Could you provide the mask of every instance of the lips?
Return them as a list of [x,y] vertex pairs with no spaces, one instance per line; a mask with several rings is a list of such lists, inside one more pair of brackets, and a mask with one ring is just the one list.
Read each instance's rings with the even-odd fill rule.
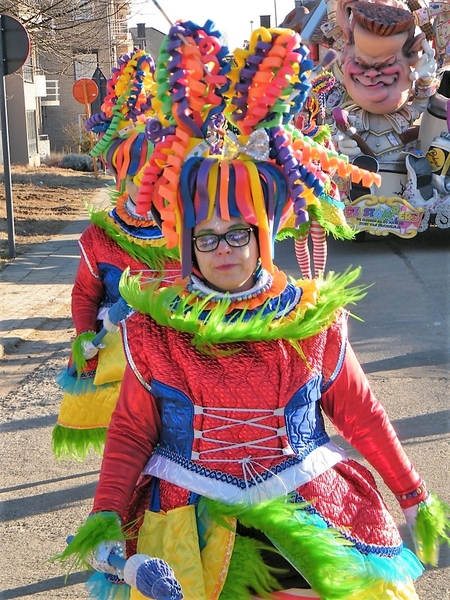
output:
[[220,271],[226,271],[231,270],[237,266],[236,264],[225,264],[221,265],[217,265],[215,268]]
[[353,83],[363,87],[365,95],[371,100],[377,102],[383,101],[389,94],[390,90],[389,88],[397,82],[398,78],[396,77],[386,77],[378,78],[374,81],[368,78],[352,76]]

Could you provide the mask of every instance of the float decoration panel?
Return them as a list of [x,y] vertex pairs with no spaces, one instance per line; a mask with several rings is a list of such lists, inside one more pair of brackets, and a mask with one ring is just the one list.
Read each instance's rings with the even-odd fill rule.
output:
[[394,234],[400,237],[407,238],[412,238],[417,234],[424,212],[422,207],[416,208],[399,196],[386,197],[367,194],[351,202],[346,202],[345,211],[345,217],[348,224],[358,231],[366,231],[372,235],[385,236],[389,234]]

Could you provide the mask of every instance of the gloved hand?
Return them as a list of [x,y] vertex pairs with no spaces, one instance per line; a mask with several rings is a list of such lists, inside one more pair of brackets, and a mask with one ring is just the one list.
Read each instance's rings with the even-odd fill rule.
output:
[[119,329],[119,327],[112,322],[109,317],[109,314],[107,313],[104,318],[103,321],[103,327],[110,333],[116,333]]
[[342,132],[337,132],[333,138],[333,141],[336,145],[340,153],[346,155],[350,158],[353,158],[362,154],[362,152],[357,143],[357,142],[352,139]]
[[437,65],[435,58],[435,52],[425,38],[421,44],[423,53],[414,66],[414,70],[411,72],[409,77],[411,81],[424,80],[418,82],[422,85],[426,85],[428,81],[433,82],[436,75]]
[[94,570],[118,577],[119,579],[123,579],[123,571],[118,569],[110,564],[108,560],[109,556],[113,553],[124,558],[126,550],[124,541],[112,541],[102,543],[93,551],[92,551],[87,560]]
[[407,524],[410,529],[413,529],[416,523],[418,512],[419,506],[418,504],[411,507],[402,509],[403,515],[404,513],[405,520]]
[[91,359],[96,356],[100,349],[104,348],[106,344],[100,344],[96,346],[90,341],[83,341],[81,345],[82,349],[83,357],[87,360]]

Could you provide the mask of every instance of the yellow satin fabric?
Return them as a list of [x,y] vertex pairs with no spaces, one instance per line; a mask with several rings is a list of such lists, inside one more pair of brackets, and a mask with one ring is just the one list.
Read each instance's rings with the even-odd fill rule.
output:
[[[215,523],[211,524],[206,533],[205,537],[206,547],[200,552],[195,511],[195,507],[191,505],[160,513],[146,511],[143,524],[140,528],[137,552],[164,559],[173,569],[176,577],[180,583],[185,600],[217,600],[221,592],[225,581],[234,541],[234,528],[230,530]],[[132,588],[130,600],[146,600],[144,596],[136,589]]]
[[79,395],[64,393],[58,417],[58,424],[64,427],[75,429],[86,429],[104,427],[108,427],[110,422],[111,416],[117,401],[120,389],[121,382],[120,381],[104,387],[100,387],[93,392],[86,393]]
[[126,359],[123,349],[121,336],[119,332],[114,333],[107,333],[103,340],[105,347],[99,350],[98,357],[98,365],[95,376],[94,381],[95,386],[121,381],[123,377],[126,365]]

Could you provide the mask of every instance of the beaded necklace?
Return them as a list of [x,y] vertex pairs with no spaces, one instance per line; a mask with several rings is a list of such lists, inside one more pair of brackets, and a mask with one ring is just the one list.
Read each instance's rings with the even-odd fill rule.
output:
[[191,274],[187,286],[187,290],[192,293],[196,293],[199,298],[207,298],[212,302],[219,302],[223,300],[234,302],[238,302],[252,299],[266,292],[272,287],[273,279],[272,275],[262,268],[254,286],[249,290],[241,292],[229,293],[231,292],[222,292],[209,288],[203,281],[193,274]]

